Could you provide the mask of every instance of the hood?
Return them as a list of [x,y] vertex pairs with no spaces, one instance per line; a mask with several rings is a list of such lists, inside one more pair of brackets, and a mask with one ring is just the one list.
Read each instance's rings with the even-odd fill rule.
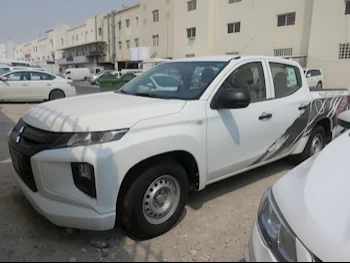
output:
[[43,130],[57,132],[78,132],[103,131],[130,128],[134,126],[137,122],[147,119],[155,118],[177,113],[182,109],[186,102],[179,100],[164,100],[125,95],[112,92],[74,97],[41,104],[32,108],[23,116],[23,120],[29,125]]
[[350,174],[347,160],[350,143],[349,131],[347,132],[328,145],[316,158],[315,156],[296,168],[280,180],[273,188],[273,193],[277,203],[284,217],[301,242],[317,257],[324,261],[342,262],[350,260]]

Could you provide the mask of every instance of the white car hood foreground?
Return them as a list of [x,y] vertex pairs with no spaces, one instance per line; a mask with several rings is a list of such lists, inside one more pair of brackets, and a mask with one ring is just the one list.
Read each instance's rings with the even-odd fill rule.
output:
[[301,242],[317,257],[323,261],[350,261],[350,166],[349,157],[350,141],[349,132],[346,132],[328,146],[316,157],[307,161],[299,166],[279,181],[273,188],[273,193],[277,203],[284,217]]
[[45,103],[32,108],[23,116],[23,120],[29,125],[43,130],[57,132],[72,132],[103,131],[130,128],[140,121],[172,114],[179,112],[183,107],[186,101],[174,100],[163,100],[132,96],[110,92],[105,93],[82,96]]

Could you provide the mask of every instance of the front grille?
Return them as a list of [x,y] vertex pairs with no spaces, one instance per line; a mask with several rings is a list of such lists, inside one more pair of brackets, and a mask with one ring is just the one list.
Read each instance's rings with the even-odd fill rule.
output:
[[36,184],[34,178],[30,161],[31,157],[40,152],[44,150],[50,149],[54,143],[58,141],[62,136],[62,134],[49,132],[45,131],[32,127],[28,125],[21,119],[17,124],[11,133],[9,140],[9,144],[10,152],[14,168],[23,181],[33,192],[37,192]]

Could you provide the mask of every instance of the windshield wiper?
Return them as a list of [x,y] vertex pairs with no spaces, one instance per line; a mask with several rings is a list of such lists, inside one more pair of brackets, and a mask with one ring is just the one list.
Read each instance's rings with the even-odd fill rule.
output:
[[159,96],[148,93],[136,93],[132,95],[143,97],[154,98],[159,98]]

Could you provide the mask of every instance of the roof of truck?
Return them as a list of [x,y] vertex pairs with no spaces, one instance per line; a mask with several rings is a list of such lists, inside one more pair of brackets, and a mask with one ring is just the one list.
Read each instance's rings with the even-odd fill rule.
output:
[[281,62],[285,62],[287,61],[291,64],[297,64],[297,62],[282,57],[266,56],[248,56],[228,55],[221,55],[217,56],[210,56],[196,57],[186,58],[182,59],[172,60],[172,62],[204,62],[208,61],[223,62],[229,62],[232,60],[236,60],[243,59],[247,60],[248,59],[271,59],[276,60]]

